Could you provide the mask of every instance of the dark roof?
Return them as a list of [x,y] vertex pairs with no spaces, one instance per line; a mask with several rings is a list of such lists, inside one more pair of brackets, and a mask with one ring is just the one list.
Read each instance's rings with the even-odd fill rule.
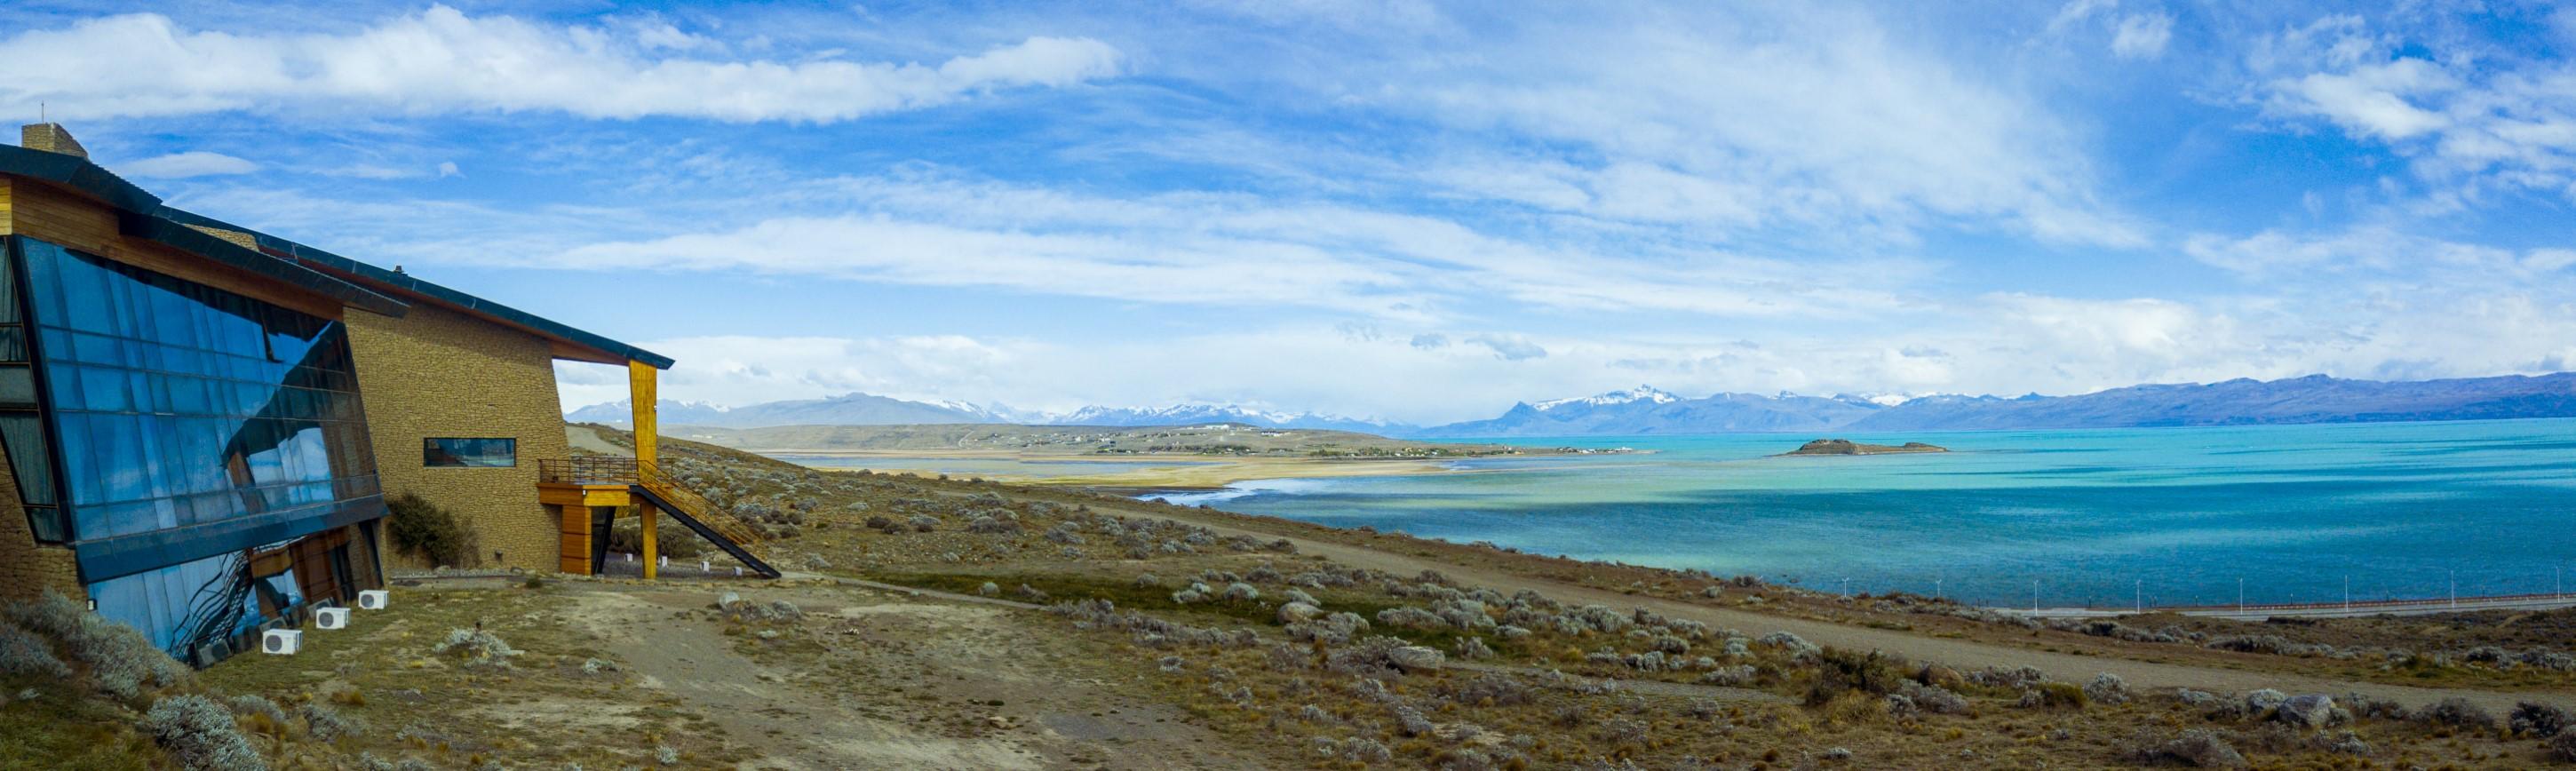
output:
[[675,362],[671,358],[419,278],[200,215],[164,206],[160,214],[179,223],[241,232],[252,237],[265,252],[283,255],[305,264],[392,287],[446,304],[506,321],[548,335],[666,370]]
[[408,306],[402,302],[316,270],[260,253],[153,214],[167,209],[158,198],[83,158],[0,144],[0,172],[60,184],[104,200],[120,210],[119,227],[125,234],[150,240],[203,256],[222,264],[340,300],[345,304],[388,315],[401,315]]
[[[407,304],[340,277],[347,276],[393,288],[529,329],[538,333],[666,370],[675,362],[671,358],[454,289],[278,237],[167,206],[158,198],[85,158],[0,144],[0,172],[61,184],[110,203],[122,211],[121,228],[128,234],[166,244],[225,264],[341,300],[348,305],[387,315],[403,315]],[[199,227],[235,231],[250,237],[260,248],[256,251],[201,231]]]

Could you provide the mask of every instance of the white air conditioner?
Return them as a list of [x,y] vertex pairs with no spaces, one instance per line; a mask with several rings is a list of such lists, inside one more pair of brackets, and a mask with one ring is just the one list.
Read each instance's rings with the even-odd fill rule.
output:
[[263,632],[262,649],[264,653],[275,655],[294,655],[300,648],[302,632],[297,630],[272,629]]
[[363,590],[358,593],[357,605],[359,609],[372,610],[382,610],[388,608],[389,594],[386,590]]
[[314,612],[317,628],[324,630],[336,630],[343,629],[347,626],[351,612],[348,608],[333,607],[317,608]]

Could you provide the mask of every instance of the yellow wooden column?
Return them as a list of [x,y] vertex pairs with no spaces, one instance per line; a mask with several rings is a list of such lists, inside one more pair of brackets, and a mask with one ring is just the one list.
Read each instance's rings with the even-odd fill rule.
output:
[[[658,456],[657,369],[643,362],[629,361],[629,368],[633,433],[636,456],[641,464],[654,464]],[[658,578],[658,559],[657,508],[638,499],[633,505],[639,518],[642,555],[642,576],[647,580]]]
[[634,507],[640,519],[642,558],[642,578],[655,580],[658,576],[657,508],[651,504],[641,500],[635,500]]
[[630,361],[629,366],[633,432],[637,459],[649,465],[657,461],[658,428],[657,411],[658,402],[656,380],[658,370],[647,363]]

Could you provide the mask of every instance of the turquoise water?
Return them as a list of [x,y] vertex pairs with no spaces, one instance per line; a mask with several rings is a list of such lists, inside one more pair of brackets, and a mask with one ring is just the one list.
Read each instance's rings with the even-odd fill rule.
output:
[[1345,526],[1366,525],[1455,541],[1486,541],[1537,553],[1759,576],[1829,591],[1908,591],[2004,605],[2029,605],[2035,579],[2044,605],[2216,604],[2237,602],[2240,584],[2250,602],[2337,601],[2349,579],[2353,599],[2446,597],[2455,573],[2460,595],[2555,591],[2559,569],[2576,551],[2576,419],[2436,423],[1849,435],[1870,442],[1926,441],[1953,449],[1953,454],[1778,458],[1810,436],[1751,435],[1483,440],[1547,446],[1632,447],[1652,454],[1461,461],[1468,474],[1249,482],[1218,492],[1163,495],[1173,501]]

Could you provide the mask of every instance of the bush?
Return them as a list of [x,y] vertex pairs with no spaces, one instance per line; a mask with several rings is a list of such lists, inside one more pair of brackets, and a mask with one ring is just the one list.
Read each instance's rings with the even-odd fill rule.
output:
[[187,681],[189,671],[130,626],[107,620],[49,589],[40,600],[12,605],[7,610],[7,617],[29,632],[58,641],[73,660],[88,666],[98,690],[123,699],[133,700],[143,696],[145,684],[163,688]]
[[2188,729],[2168,740],[2149,734],[2142,734],[2134,738],[2124,754],[2132,761],[2149,765],[2176,764],[2205,768],[2242,768],[2248,765],[2243,755],[2217,734],[2206,729]]
[[2576,717],[2567,710],[2553,705],[2533,702],[2520,702],[2510,715],[2509,720],[2510,727],[2516,732],[2537,738],[2549,738],[2565,733],[2572,726],[2576,726]]
[[[693,533],[666,522],[657,528],[657,548],[659,555],[678,560],[697,559],[708,555],[705,542]],[[637,518],[630,517],[619,520],[612,526],[609,544],[609,551],[642,555],[641,524]]]
[[2576,763],[2576,731],[2569,731],[2558,734],[2546,743],[2551,758],[2563,763]]
[[404,493],[388,500],[387,537],[397,551],[422,559],[434,567],[469,567],[477,564],[478,545],[475,536],[450,512],[413,493]]
[[140,726],[149,735],[184,768],[200,771],[265,771],[266,763],[239,730],[230,712],[206,697],[195,695],[179,695],[159,700],[147,713]]
[[499,638],[484,630],[453,629],[445,640],[433,648],[433,653],[456,657],[466,669],[505,670],[511,668],[510,658],[518,653]]
[[1822,649],[1816,677],[1804,702],[1810,706],[1826,705],[1847,692],[1858,691],[1877,697],[1896,692],[1902,683],[1907,682],[1909,667],[1904,659],[1872,651],[1865,654],[1837,648]]
[[2119,704],[2127,702],[2131,697],[2131,692],[2124,680],[2114,673],[2103,672],[2083,687],[2082,691],[2092,701],[2108,704]]
[[308,703],[301,708],[300,712],[305,719],[312,735],[326,741],[334,740],[344,736],[353,737],[363,733],[363,723],[354,718],[342,715],[335,709],[320,703]]
[[2451,697],[2421,708],[2412,716],[2416,721],[2430,724],[2477,730],[2491,730],[2496,723],[2491,714],[2475,704],[2459,697]]
[[13,675],[32,675],[40,678],[57,680],[70,678],[73,673],[67,665],[54,655],[49,644],[35,635],[10,625],[0,624],[0,676]]
[[2039,706],[2054,708],[2068,708],[2080,710],[2088,705],[2088,697],[2084,689],[2073,684],[2060,682],[2043,682],[2036,685],[2036,692],[2039,696]]
[[246,717],[257,716],[265,719],[276,725],[283,726],[289,721],[285,713],[274,701],[259,695],[240,695],[230,699],[226,702],[233,713]]

